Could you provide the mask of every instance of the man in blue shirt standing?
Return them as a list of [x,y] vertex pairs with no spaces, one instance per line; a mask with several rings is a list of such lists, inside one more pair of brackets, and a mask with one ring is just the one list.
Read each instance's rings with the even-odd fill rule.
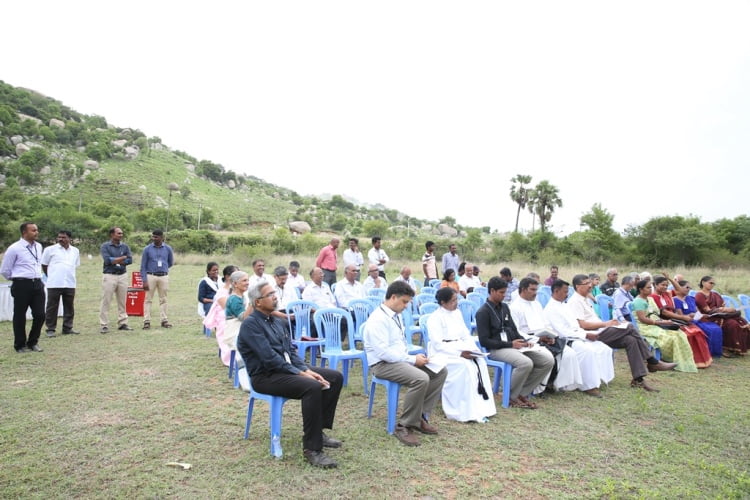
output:
[[173,249],[164,242],[164,232],[157,229],[152,232],[152,243],[146,246],[143,252],[141,263],[141,274],[143,281],[143,287],[146,293],[143,330],[150,329],[151,307],[154,294],[158,290],[161,325],[164,328],[171,328],[173,324],[169,324],[167,313],[167,294],[169,286],[168,272],[174,263]]
[[128,317],[126,309],[126,305],[128,284],[126,270],[126,266],[132,263],[132,254],[128,246],[122,240],[124,233],[120,227],[114,227],[109,230],[110,240],[102,244],[100,251],[103,261],[102,298],[100,308],[100,333],[105,334],[109,332],[108,325],[108,315],[112,297],[116,294],[118,313],[118,329],[128,331],[133,330],[128,324]]
[[[14,336],[14,346],[17,353],[38,352],[43,352],[38,345],[38,341],[45,318],[45,295],[41,268],[42,246],[37,242],[38,230],[36,224],[27,222],[20,225],[21,239],[9,247],[5,253],[0,269],[0,273],[7,279],[12,280],[11,294],[14,299],[13,326]],[[31,307],[32,317],[32,325],[27,339],[25,330],[26,322],[26,310]]]

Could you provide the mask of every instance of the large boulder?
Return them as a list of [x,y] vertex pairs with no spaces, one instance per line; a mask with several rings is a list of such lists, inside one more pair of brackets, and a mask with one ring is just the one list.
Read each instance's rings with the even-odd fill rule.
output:
[[188,171],[192,173],[194,173],[196,168],[194,164],[190,163],[186,163],[185,166]]
[[19,144],[23,142],[23,137],[20,135],[14,135],[9,138],[14,146]]
[[124,149],[125,157],[128,159],[134,159],[138,156],[139,152],[139,148],[135,146],[129,146]]
[[19,156],[30,150],[30,147],[23,143],[20,143],[16,145],[16,155]]
[[437,228],[440,234],[446,236],[454,237],[457,236],[458,232],[456,229],[446,224],[442,223],[438,224]]
[[234,180],[231,179],[227,181],[227,187],[230,189],[234,189],[236,186],[236,184]]
[[84,162],[84,167],[90,170],[95,170],[99,169],[99,164],[97,161],[89,159]]
[[311,226],[307,222],[303,221],[293,221],[288,224],[290,231],[300,234],[305,234],[311,232]]
[[115,140],[111,141],[111,144],[116,147],[119,148],[123,148],[126,146],[127,142],[127,140],[123,139],[118,139],[120,140]]
[[49,125],[50,127],[54,127],[61,128],[61,129],[65,128],[65,122],[61,120],[53,118],[49,120]]
[[48,165],[43,167],[42,168],[39,172],[41,176],[42,175],[45,176],[50,174],[51,172],[51,166]]

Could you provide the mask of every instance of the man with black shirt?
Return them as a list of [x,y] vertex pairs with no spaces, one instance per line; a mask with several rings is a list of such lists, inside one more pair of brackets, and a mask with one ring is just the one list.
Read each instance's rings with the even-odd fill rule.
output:
[[133,329],[128,325],[128,316],[126,310],[126,306],[128,283],[126,266],[132,263],[132,254],[127,244],[121,242],[124,234],[122,228],[114,227],[109,230],[110,240],[101,245],[100,252],[103,262],[102,297],[100,307],[100,333],[105,334],[109,332],[108,325],[109,321],[108,317],[110,305],[113,295],[116,296],[118,313],[117,321],[119,330],[129,331]]

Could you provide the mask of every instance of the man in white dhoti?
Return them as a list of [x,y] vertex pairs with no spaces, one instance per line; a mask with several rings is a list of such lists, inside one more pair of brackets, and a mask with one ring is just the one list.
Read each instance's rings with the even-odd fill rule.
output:
[[[527,277],[519,281],[518,296],[510,305],[510,309],[513,320],[519,333],[525,337],[527,341],[536,342],[550,350],[556,361],[556,371],[554,367],[549,378],[542,381],[542,387],[534,392],[542,392],[545,386],[556,390],[571,391],[582,388],[582,380],[581,369],[575,351],[556,338],[557,334],[553,331],[545,319],[542,306],[536,299],[539,282],[533,278]],[[537,336],[544,333],[548,335]]]
[[442,288],[435,294],[440,308],[430,315],[427,321],[427,329],[429,338],[428,355],[431,364],[447,366],[448,374],[442,389],[442,409],[447,418],[463,422],[473,421],[483,423],[487,418],[496,414],[495,402],[492,396],[492,387],[484,357],[466,326],[461,313],[457,308],[459,294],[451,288]]
[[601,341],[586,340],[586,331],[581,328],[574,314],[564,302],[567,297],[569,284],[562,280],[556,279],[551,287],[552,293],[551,298],[544,310],[544,317],[555,333],[568,339],[571,348],[575,351],[577,355],[583,381],[580,389],[590,395],[597,397],[602,397],[599,389],[601,382],[608,383],[614,378],[614,371],[612,349]]

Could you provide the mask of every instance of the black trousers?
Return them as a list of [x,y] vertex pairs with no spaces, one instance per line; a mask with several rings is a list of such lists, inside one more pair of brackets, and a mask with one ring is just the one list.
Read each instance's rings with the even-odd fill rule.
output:
[[[37,344],[45,318],[45,294],[43,284],[41,280],[14,280],[11,286],[11,294],[14,299],[13,328],[14,332],[14,345],[15,349],[20,349],[24,347],[32,347]],[[32,324],[27,341],[26,334],[26,311],[31,307],[32,319]]]
[[330,383],[330,389],[323,390],[323,386],[316,380],[299,375],[287,373],[270,373],[256,374],[251,377],[253,388],[258,392],[295,399],[301,399],[303,423],[303,450],[322,451],[322,432],[323,428],[332,429],[337,405],[343,382],[343,375],[338,371],[329,369],[309,366],[308,368],[322,376]]
[[74,308],[75,288],[47,288],[47,295],[46,316],[45,320],[47,331],[55,331],[57,323],[59,304],[61,298],[63,306],[63,332],[67,332],[73,329],[73,322],[75,313]]

